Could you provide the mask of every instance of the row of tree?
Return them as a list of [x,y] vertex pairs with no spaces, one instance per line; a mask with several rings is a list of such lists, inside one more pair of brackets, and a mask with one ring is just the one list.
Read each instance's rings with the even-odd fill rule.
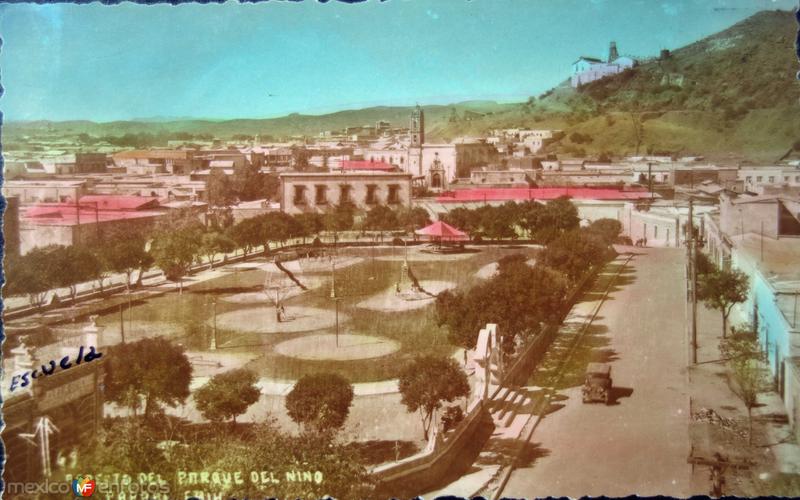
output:
[[[122,230],[107,229],[101,234],[87,235],[81,243],[71,246],[53,245],[36,248],[23,256],[9,257],[7,264],[7,295],[27,295],[32,306],[39,308],[44,305],[48,291],[58,288],[68,287],[73,302],[77,295],[78,284],[95,281],[101,292],[111,274],[125,274],[127,287],[130,291],[134,274],[138,272],[138,282],[144,272],[154,265],[161,269],[169,280],[181,283],[194,264],[205,262],[214,267],[216,257],[241,249],[247,255],[254,247],[263,246],[268,254],[270,244],[282,244],[289,240],[315,237],[328,230],[338,240],[338,232],[353,230],[356,226],[357,209],[350,203],[332,207],[326,214],[306,213],[294,216],[279,212],[271,212],[243,220],[234,224],[214,223],[206,227],[194,212],[181,210],[171,212],[154,227]],[[412,231],[429,223],[427,212],[421,208],[403,208],[395,210],[385,206],[376,206],[366,213],[359,228],[383,232],[399,230]]]
[[550,241],[539,254],[533,266],[528,263],[526,257],[520,254],[512,254],[499,260],[497,273],[489,280],[462,292],[447,291],[438,295],[436,302],[436,314],[438,325],[447,327],[449,340],[455,345],[468,349],[474,349],[478,333],[488,322],[497,324],[501,335],[503,351],[507,354],[513,353],[517,346],[538,333],[548,325],[558,324],[568,293],[589,270],[603,263],[614,254],[611,245],[619,235],[622,226],[616,220],[602,219],[585,228],[565,231]]
[[472,209],[459,207],[445,214],[442,218],[445,222],[467,232],[474,239],[480,238],[499,239],[517,239],[520,234],[542,243],[547,243],[563,232],[578,228],[579,220],[577,209],[567,196],[563,196],[544,204],[533,200],[517,203],[511,201],[499,206],[486,205]]

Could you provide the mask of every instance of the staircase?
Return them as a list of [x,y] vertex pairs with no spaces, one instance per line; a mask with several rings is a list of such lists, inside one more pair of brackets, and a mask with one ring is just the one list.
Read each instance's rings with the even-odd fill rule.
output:
[[495,434],[504,434],[512,425],[516,417],[524,407],[531,404],[532,400],[526,393],[525,389],[504,386],[492,400],[489,405],[489,409],[496,428]]

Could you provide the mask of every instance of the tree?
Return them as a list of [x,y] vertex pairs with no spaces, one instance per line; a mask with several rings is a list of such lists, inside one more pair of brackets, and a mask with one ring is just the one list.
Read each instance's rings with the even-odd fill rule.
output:
[[192,367],[182,346],[176,345],[161,337],[155,337],[113,346],[109,351],[105,384],[105,395],[107,400],[131,408],[135,413],[144,402],[144,418],[149,418],[154,409],[162,404],[174,407],[178,404],[183,404],[190,394],[189,385],[191,381]]
[[566,274],[574,283],[585,273],[588,268],[601,263],[608,259],[613,252],[604,241],[590,231],[584,229],[566,232],[549,243],[539,256],[539,261],[552,268]]
[[304,376],[298,380],[286,398],[285,405],[289,415],[296,423],[312,428],[317,432],[325,432],[341,428],[345,424],[354,395],[353,386],[343,376],[333,373],[318,373]]
[[52,282],[55,286],[68,288],[70,298],[74,305],[78,292],[77,284],[95,279],[100,273],[100,260],[86,247],[79,245],[62,246],[58,245],[48,246],[49,255],[48,260],[52,275]]
[[93,245],[103,266],[112,272],[125,274],[127,291],[131,289],[133,272],[139,269],[139,276],[154,263],[152,255],[146,251],[147,240],[144,229],[124,230],[117,229],[106,232],[103,241],[98,240]]
[[233,251],[236,247],[236,242],[224,233],[213,231],[211,232],[203,233],[200,246],[200,252],[205,255],[212,269],[214,268],[214,256],[220,253],[225,254]]
[[557,272],[542,266],[530,267],[523,255],[510,255],[499,261],[498,272],[492,279],[465,292],[443,292],[436,298],[435,311],[437,324],[447,327],[449,342],[467,349],[474,349],[479,332],[488,322],[497,324],[504,353],[512,353],[517,338],[538,333],[541,323],[557,323],[567,287],[566,279]]
[[233,191],[240,200],[249,201],[259,199],[263,194],[263,189],[264,181],[260,172],[260,168],[254,165],[248,163],[235,166],[232,174],[231,181]]
[[428,211],[421,207],[411,207],[409,208],[402,208],[398,214],[399,225],[407,230],[407,232],[411,232],[429,225],[431,222]]
[[727,323],[729,315],[734,305],[746,301],[749,283],[748,276],[741,271],[733,269],[729,270],[721,269],[703,275],[699,281],[698,296],[708,307],[720,311],[722,316],[722,337],[725,338],[727,331]]
[[610,245],[614,243],[622,232],[622,225],[618,220],[609,218],[601,218],[591,223],[588,229],[599,236],[603,241]]
[[213,207],[224,207],[230,205],[235,200],[236,196],[234,189],[233,184],[227,174],[221,168],[212,168],[206,181],[206,195],[209,205]]
[[189,273],[190,269],[201,249],[200,245],[204,227],[192,213],[187,211],[173,214],[166,220],[159,224],[153,245],[152,251],[156,265],[162,270],[168,280],[179,282],[181,292],[182,294],[182,278]]
[[256,385],[257,377],[254,373],[246,369],[236,369],[215,375],[211,380],[195,392],[194,397],[198,409],[206,419],[215,422],[231,419],[232,427],[236,422],[236,417],[245,413],[248,407],[257,402],[260,397],[260,390]]
[[242,248],[245,256],[248,254],[251,249],[261,243],[260,227],[261,221],[255,217],[242,220],[231,227],[229,231],[229,235],[239,248]]
[[763,365],[764,357],[759,345],[757,331],[750,325],[744,325],[738,328],[731,328],[731,335],[720,342],[720,351],[731,367],[731,377],[734,384],[733,391],[747,408],[749,428],[749,444],[752,445],[753,434],[752,429],[752,409],[758,405],[758,394],[767,388],[767,375]]
[[398,229],[400,225],[398,215],[396,212],[389,207],[384,205],[377,205],[367,212],[364,224],[365,229],[376,231],[379,231],[381,242],[383,239],[383,232]]
[[347,231],[353,228],[355,217],[355,207],[350,203],[344,202],[332,207],[325,215],[325,225],[327,230],[334,232],[334,238],[338,239],[337,233],[343,231]]
[[442,406],[443,402],[451,402],[460,397],[466,397],[471,393],[466,375],[452,358],[443,358],[430,355],[423,355],[414,359],[404,367],[399,378],[399,389],[402,402],[410,413],[419,411],[423,426],[424,439],[428,440],[428,435],[432,422],[433,413]]
[[23,256],[6,257],[6,262],[4,266],[6,287],[4,291],[8,296],[27,295],[30,304],[38,309],[42,308],[48,291],[55,286],[49,250],[41,247],[36,247]]
[[262,197],[266,199],[275,199],[279,193],[280,185],[280,180],[277,175],[273,174],[262,174],[263,179],[262,188]]
[[303,232],[305,236],[316,236],[324,230],[325,226],[325,222],[324,218],[321,214],[308,212],[310,213],[302,213],[295,216],[296,221],[304,228]]
[[298,147],[292,149],[292,163],[293,169],[297,171],[302,172],[306,171],[310,169],[309,158],[310,155],[307,149]]

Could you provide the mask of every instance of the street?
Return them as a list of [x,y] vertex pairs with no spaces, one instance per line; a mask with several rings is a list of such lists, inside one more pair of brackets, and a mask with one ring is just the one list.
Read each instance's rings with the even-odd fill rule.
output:
[[582,366],[587,362],[609,362],[612,367],[613,389],[611,405],[582,404],[580,378],[576,377],[561,390],[549,414],[539,423],[521,460],[502,493],[507,496],[539,497],[548,496],[588,496],[667,495],[680,497],[689,495],[690,468],[686,462],[690,447],[688,432],[688,392],[685,366],[687,360],[684,323],[685,302],[684,271],[685,253],[679,249],[635,249],[640,255],[634,256],[613,287],[583,339],[584,356],[578,348],[577,357]]

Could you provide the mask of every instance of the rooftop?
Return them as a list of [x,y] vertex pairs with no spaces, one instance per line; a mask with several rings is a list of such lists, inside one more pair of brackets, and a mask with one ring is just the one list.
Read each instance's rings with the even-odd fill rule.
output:
[[557,187],[555,188],[493,188],[487,189],[481,188],[460,190],[444,193],[435,200],[440,203],[459,202],[504,201],[539,200],[552,200],[564,196],[581,200],[621,200],[632,201],[651,198],[651,196],[658,197],[658,195],[653,195],[645,190],[624,190],[604,188],[583,188]]

